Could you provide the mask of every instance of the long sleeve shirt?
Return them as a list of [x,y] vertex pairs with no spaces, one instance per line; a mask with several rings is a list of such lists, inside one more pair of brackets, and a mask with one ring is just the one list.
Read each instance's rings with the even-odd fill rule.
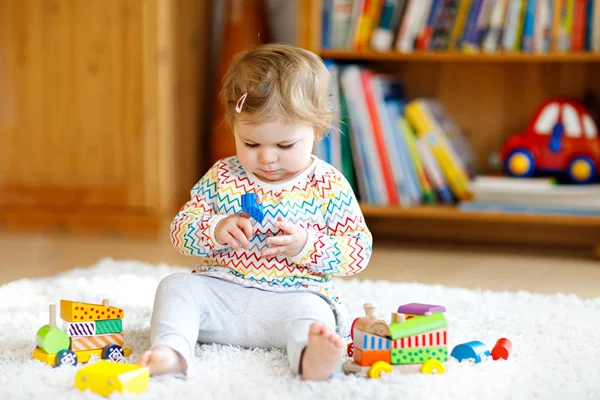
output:
[[[175,248],[183,254],[201,257],[201,263],[192,271],[249,286],[274,291],[311,291],[323,297],[331,306],[336,316],[338,332],[345,336],[349,330],[349,321],[339,293],[330,277],[355,275],[367,267],[372,251],[372,237],[350,185],[341,173],[327,163],[313,156],[311,165],[297,177],[281,183],[269,183],[262,181],[252,173],[244,170],[238,159],[234,156],[218,161],[191,190],[191,198],[181,209],[171,224],[171,239]],[[214,230],[218,222],[229,215],[242,212],[241,195],[252,192],[262,198],[264,218],[261,224],[252,219],[254,232],[248,249],[235,250],[229,246],[220,244],[216,239]],[[302,226],[308,233],[306,244],[298,254],[292,257],[282,256],[262,257],[259,252],[267,246],[266,237],[284,234],[274,224],[280,215],[284,221]]]

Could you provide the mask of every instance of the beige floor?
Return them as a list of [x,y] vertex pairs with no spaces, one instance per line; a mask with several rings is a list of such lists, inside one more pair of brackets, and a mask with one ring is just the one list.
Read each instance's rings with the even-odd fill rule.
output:
[[[554,253],[549,254],[543,249],[537,253],[521,250],[517,253],[504,249],[445,246],[426,247],[422,245],[393,243],[388,244],[376,240],[370,266],[358,276],[365,279],[383,279],[395,281],[411,281],[469,288],[479,288],[495,290],[524,290],[550,294],[558,292],[573,293],[586,298],[600,296],[600,260]],[[68,235],[31,233],[0,232],[0,284],[23,278],[48,276],[67,269],[92,265],[101,258],[132,259],[153,263],[162,263],[193,266],[194,258],[179,255],[171,246],[166,235],[158,239],[80,236],[73,237]]]

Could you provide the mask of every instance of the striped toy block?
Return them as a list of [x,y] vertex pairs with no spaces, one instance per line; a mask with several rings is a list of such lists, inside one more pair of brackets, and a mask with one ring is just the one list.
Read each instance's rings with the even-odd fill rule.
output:
[[121,319],[114,319],[110,320],[100,321],[95,322],[96,326],[96,335],[104,334],[121,333],[123,332],[123,325]]
[[363,350],[390,350],[391,346],[391,342],[388,338],[376,335],[370,333],[366,333],[358,329],[354,329],[354,347]]
[[364,366],[369,366],[373,364],[378,361],[384,361],[390,364],[391,355],[389,350],[366,350],[354,349],[354,362],[359,365]]
[[73,351],[81,351],[86,350],[101,349],[108,345],[112,344],[116,344],[123,347],[124,343],[124,333],[118,334],[110,334],[94,336],[79,337],[75,337],[71,339],[71,344],[70,349]]
[[421,364],[430,359],[434,359],[441,362],[448,362],[448,351],[447,347],[443,346],[441,347],[415,348],[406,349],[408,348],[395,348],[391,350],[391,364],[395,365],[402,364]]
[[63,328],[65,332],[67,332],[68,336],[71,337],[92,336],[96,335],[96,322],[71,322],[63,321]]
[[391,341],[391,348],[411,348],[430,347],[447,346],[447,329],[445,328],[434,331],[421,334],[398,339]]
[[104,306],[101,304],[93,304],[73,302],[74,301],[61,300],[61,306],[60,315],[62,319],[68,322],[96,321],[101,320],[122,319],[124,316],[124,311],[118,308],[109,306]]

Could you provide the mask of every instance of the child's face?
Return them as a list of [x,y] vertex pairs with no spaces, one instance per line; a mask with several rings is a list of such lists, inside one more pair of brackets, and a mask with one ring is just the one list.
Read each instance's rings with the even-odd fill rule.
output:
[[243,167],[257,176],[262,180],[269,182],[283,181],[292,178],[300,173],[310,165],[314,139],[314,130],[312,126],[300,123],[296,124],[285,124],[278,121],[255,125],[236,123],[235,138],[237,155]]

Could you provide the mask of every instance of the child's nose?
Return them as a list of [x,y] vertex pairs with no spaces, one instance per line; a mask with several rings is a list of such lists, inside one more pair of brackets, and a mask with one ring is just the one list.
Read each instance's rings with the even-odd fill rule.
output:
[[266,164],[273,163],[277,161],[277,157],[274,151],[272,151],[269,149],[263,149],[259,154],[259,162]]

